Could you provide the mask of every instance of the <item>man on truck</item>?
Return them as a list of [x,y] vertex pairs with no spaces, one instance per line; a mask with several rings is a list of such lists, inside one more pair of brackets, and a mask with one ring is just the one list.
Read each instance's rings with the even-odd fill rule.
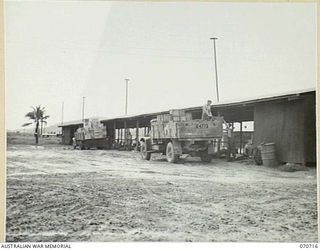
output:
[[210,120],[212,119],[211,106],[212,101],[210,100],[208,100],[206,104],[202,107],[202,118],[200,119],[205,120]]

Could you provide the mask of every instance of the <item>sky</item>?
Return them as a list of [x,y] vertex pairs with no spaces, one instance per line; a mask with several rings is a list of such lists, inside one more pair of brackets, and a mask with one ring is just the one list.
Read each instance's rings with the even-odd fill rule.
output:
[[[82,119],[82,100],[85,96],[85,117],[112,117],[124,115],[125,109],[125,78],[129,78],[128,115],[203,105],[209,98],[216,104],[215,78],[212,37],[217,37],[216,48],[220,101],[225,102],[286,93],[291,91],[316,88],[316,3],[226,3],[204,2],[131,2],[73,1],[5,1],[5,70],[6,92],[6,129],[16,129],[29,120],[24,115],[31,110],[31,106],[44,105],[49,116],[48,125]],[[64,105],[64,111],[62,116],[62,101]]]

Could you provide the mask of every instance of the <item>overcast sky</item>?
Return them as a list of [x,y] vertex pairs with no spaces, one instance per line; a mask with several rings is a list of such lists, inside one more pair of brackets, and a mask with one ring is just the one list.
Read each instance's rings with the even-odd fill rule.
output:
[[85,117],[99,116],[108,117],[123,115],[125,106],[125,78],[130,78],[128,114],[134,114],[201,105],[209,98],[216,102],[213,47],[210,37],[217,36],[217,53],[220,101],[231,101],[316,87],[316,3],[229,3],[189,2],[181,3],[165,2],[161,3],[149,2],[100,2],[72,1],[39,2],[5,1],[6,101],[6,121],[7,129],[18,128],[27,121],[24,115],[31,110],[29,106],[44,105],[50,117],[49,125],[61,122],[61,106],[64,101],[64,121],[81,119],[82,97],[86,96]]

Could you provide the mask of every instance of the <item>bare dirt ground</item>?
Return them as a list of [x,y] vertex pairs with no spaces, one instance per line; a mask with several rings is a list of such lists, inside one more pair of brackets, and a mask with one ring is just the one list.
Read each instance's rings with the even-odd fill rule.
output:
[[209,164],[203,164],[196,158],[187,158],[184,163],[168,164],[163,157],[155,155],[152,161],[142,161],[138,153],[132,152],[93,150],[81,151],[57,145],[37,146],[16,144],[7,146],[7,207],[6,240],[11,241],[194,241],[213,241],[224,242],[235,241],[246,242],[250,241],[301,242],[313,242],[317,240],[316,168],[309,168],[305,171],[291,172],[283,172],[279,170],[261,166],[249,165],[221,160],[214,160]]

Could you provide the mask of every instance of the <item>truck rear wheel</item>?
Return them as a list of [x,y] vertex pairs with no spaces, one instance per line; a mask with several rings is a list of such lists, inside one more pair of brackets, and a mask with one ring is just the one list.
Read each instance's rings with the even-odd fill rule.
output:
[[143,142],[142,140],[140,147],[140,151],[142,159],[146,160],[150,160],[151,156],[151,153],[149,152],[147,152],[147,147],[146,142]]
[[84,143],[81,141],[80,140],[79,146],[80,150],[85,150],[86,149]]
[[168,162],[172,163],[176,163],[179,159],[179,154],[176,153],[172,142],[170,142],[167,144],[166,151],[166,157]]
[[202,162],[210,163],[212,159],[212,155],[211,155],[206,152],[202,152],[200,156]]

